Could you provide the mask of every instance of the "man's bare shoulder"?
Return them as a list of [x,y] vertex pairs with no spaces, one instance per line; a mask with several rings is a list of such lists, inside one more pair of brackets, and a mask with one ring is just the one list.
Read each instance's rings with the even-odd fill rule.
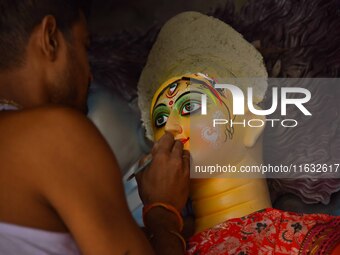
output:
[[39,107],[26,110],[18,111],[13,111],[1,112],[0,114],[1,131],[5,132],[10,129],[20,130],[20,128],[23,128],[30,133],[30,131],[36,131],[36,129],[40,129],[42,131],[48,131],[57,130],[61,128],[75,128],[81,126],[88,126],[90,122],[82,113],[71,108],[55,106],[47,106],[45,107]]
[[40,145],[41,143],[54,141],[56,144],[61,143],[65,144],[67,142],[63,139],[72,140],[83,135],[89,138],[94,137],[100,140],[102,138],[99,132],[86,116],[80,112],[70,108],[54,106],[50,106],[46,107],[42,107],[20,111],[16,111],[0,113],[0,136],[2,139],[9,139],[14,142],[13,138],[17,140],[25,139],[23,140],[28,141],[33,137],[38,140]]
[[[53,107],[16,112],[0,112],[0,186],[8,194],[17,194],[17,190],[25,190],[19,200],[13,196],[8,199],[19,202],[11,208],[7,205],[8,211],[14,210],[25,211],[25,205],[29,206],[31,212],[40,212],[43,203],[46,221],[44,225],[32,225],[31,222],[37,222],[41,216],[37,213],[30,217],[23,214],[17,215],[12,222],[27,222],[28,226],[48,229],[55,225],[56,219],[55,215],[45,208],[53,208],[68,228],[80,243],[83,248],[93,236],[89,229],[94,229],[101,235],[99,239],[110,236],[112,240],[118,240],[120,227],[114,228],[119,224],[111,220],[119,218],[121,226],[137,232],[136,227],[129,213],[125,199],[119,168],[112,151],[93,124],[83,115],[72,109]],[[10,213],[3,213],[3,217],[9,218]]]
[[[61,187],[72,190],[80,187],[90,189],[95,193],[97,183],[102,183],[107,187],[117,186],[121,176],[114,154],[95,126],[82,114],[72,109],[56,107],[47,107],[9,113],[0,113],[0,162],[2,162],[2,168],[0,172],[5,179],[13,179],[16,175],[16,183],[20,179],[38,189],[38,193],[42,194],[50,200],[59,200],[59,196],[64,196]],[[105,185],[106,180],[110,180],[109,184]]]
[[[102,136],[93,124],[84,115],[77,111],[72,109],[52,106],[53,107],[45,107],[15,112],[10,112],[0,113],[0,150],[9,157],[15,157],[23,164],[36,164],[34,161],[39,157],[39,162],[38,166],[47,165],[52,162],[56,165],[73,162],[79,160],[83,160],[88,157],[95,158],[101,161],[105,162],[115,163],[114,155]],[[39,166],[34,168],[39,170]],[[33,168],[31,172],[33,174]]]

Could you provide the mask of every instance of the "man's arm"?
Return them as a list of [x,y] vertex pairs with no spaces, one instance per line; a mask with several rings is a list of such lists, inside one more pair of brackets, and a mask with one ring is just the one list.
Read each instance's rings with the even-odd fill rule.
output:
[[112,152],[95,127],[83,116],[69,109],[52,108],[33,111],[30,115],[30,125],[25,136],[27,140],[21,142],[28,148],[21,148],[28,157],[32,179],[40,193],[57,212],[75,238],[84,255],[111,254],[152,254],[152,250],[146,239],[131,217],[126,203],[118,165]]
[[[182,230],[181,221],[184,222],[180,213],[186,203],[189,193],[189,181],[190,157],[189,152],[183,150],[183,144],[179,141],[175,141],[172,134],[166,133],[156,144],[152,151],[152,164],[148,169],[141,172],[137,175],[138,186],[140,196],[145,206],[151,210],[144,211],[144,222],[152,237],[151,242],[157,254],[170,255],[183,254],[185,250],[186,244],[184,239],[181,235]],[[160,206],[152,206],[154,205],[162,205]]]
[[[22,162],[30,166],[31,177],[38,191],[58,213],[75,238],[84,255],[113,254],[153,254],[152,248],[145,237],[132,218],[126,203],[119,170],[116,160],[108,145],[92,123],[78,113],[68,109],[53,108],[49,109],[34,110],[30,115],[29,128],[23,137],[21,150],[26,156],[21,158],[29,162]],[[163,242],[164,245],[169,245],[173,242],[178,244],[178,240],[169,238],[169,243]],[[180,246],[177,254],[183,254]],[[153,192],[157,192],[156,186]]]

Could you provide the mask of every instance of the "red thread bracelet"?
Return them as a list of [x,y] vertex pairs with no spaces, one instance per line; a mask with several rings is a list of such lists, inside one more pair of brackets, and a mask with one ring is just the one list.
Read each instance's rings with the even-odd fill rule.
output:
[[184,226],[183,220],[181,215],[175,207],[169,204],[164,203],[160,202],[156,202],[151,204],[143,206],[143,220],[145,227],[146,225],[146,223],[145,218],[147,213],[152,209],[156,207],[162,207],[167,210],[175,214],[177,218],[179,225],[180,229],[180,233],[183,229],[183,224]]

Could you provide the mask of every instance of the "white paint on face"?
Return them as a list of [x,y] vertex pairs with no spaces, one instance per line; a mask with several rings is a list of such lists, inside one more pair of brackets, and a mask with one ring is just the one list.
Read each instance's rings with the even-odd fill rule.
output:
[[224,113],[220,110],[219,110],[213,113],[213,119],[225,119],[226,117]]
[[[220,147],[224,141],[223,136],[224,138],[224,134],[223,129],[224,128],[218,127],[213,128],[212,124],[208,126],[202,128],[201,133],[201,138],[205,141],[209,143],[214,149],[216,149]],[[217,112],[212,113],[212,117],[211,122],[212,123],[213,119],[221,119],[225,118],[225,114],[220,110],[215,111]]]
[[202,129],[201,136],[204,140],[208,142],[213,144],[214,142],[215,144],[218,138],[218,132],[217,134],[216,130],[212,130],[215,129],[210,127],[206,127]]

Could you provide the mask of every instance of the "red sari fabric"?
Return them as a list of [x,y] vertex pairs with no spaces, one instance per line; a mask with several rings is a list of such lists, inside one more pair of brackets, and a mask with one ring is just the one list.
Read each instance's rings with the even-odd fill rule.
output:
[[294,255],[292,254],[307,255],[317,254],[321,255],[332,254],[336,247],[340,242],[340,217],[338,217],[322,214],[302,214],[287,212],[270,208],[262,210],[241,218],[237,218],[226,221],[212,228],[206,230],[193,236],[189,241],[187,255],[251,255]]

